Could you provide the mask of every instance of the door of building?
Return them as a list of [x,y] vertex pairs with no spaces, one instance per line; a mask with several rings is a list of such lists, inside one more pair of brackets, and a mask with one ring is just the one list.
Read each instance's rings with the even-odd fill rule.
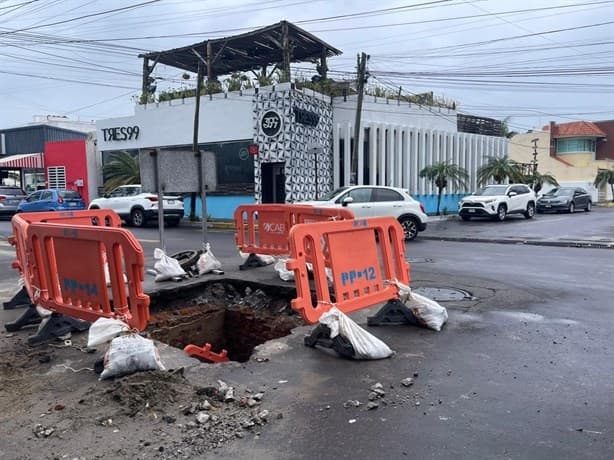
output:
[[286,194],[285,191],[285,162],[280,162],[276,163],[262,163],[261,167],[262,203],[285,203]]

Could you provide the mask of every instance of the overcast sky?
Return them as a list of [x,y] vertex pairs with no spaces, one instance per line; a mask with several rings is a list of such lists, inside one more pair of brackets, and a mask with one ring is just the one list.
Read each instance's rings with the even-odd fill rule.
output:
[[[133,98],[140,93],[142,61],[137,57],[140,52],[167,49],[242,32],[288,19],[345,53],[329,61],[332,77],[349,79],[355,71],[357,52],[369,53],[370,84],[401,89],[406,94],[434,91],[435,95],[458,102],[460,112],[508,120],[511,129],[522,132],[554,121],[595,120],[614,120],[614,0],[539,0],[415,0],[411,1],[329,0],[0,0],[0,129],[31,123],[33,115],[64,115],[74,119],[92,120],[133,114]],[[182,70],[157,66],[155,73],[159,89],[185,87]],[[310,77],[309,66],[301,63],[299,71]]]

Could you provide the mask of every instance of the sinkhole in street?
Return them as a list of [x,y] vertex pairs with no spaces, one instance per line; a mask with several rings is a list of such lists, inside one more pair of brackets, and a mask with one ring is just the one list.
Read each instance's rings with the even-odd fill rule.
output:
[[153,338],[174,347],[182,349],[187,345],[192,344],[202,348],[207,343],[211,344],[211,351],[218,353],[226,348],[230,361],[247,362],[255,347],[269,340],[280,338],[290,334],[292,329],[304,324],[302,318],[290,308],[290,301],[293,296],[289,290],[264,288],[250,286],[243,283],[217,282],[199,289],[190,289],[182,294],[180,298],[175,297],[171,300],[163,297],[154,300],[148,330]]

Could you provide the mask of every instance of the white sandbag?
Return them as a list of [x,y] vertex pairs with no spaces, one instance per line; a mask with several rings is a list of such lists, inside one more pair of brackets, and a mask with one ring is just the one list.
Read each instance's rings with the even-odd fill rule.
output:
[[166,255],[164,251],[158,248],[155,248],[154,253],[154,259],[158,260],[154,263],[154,268],[158,273],[155,278],[155,282],[163,281],[186,275],[186,273],[180,265],[179,261]]
[[220,270],[222,266],[221,262],[215,257],[210,248],[210,244],[206,242],[205,253],[201,254],[197,262],[197,266],[199,275],[209,273],[214,270]]
[[137,334],[122,335],[113,339],[104,358],[104,369],[100,376],[101,380],[125,375],[140,371],[157,370],[165,370],[164,366],[161,362],[157,348],[152,340],[144,338]]
[[331,331],[330,339],[340,335],[350,342],[354,349],[355,353],[355,359],[381,359],[390,357],[394,352],[383,342],[362,328],[346,315],[335,307],[322,315],[319,322],[329,327]]
[[412,292],[409,300],[404,303],[410,308],[415,316],[427,327],[436,331],[441,331],[442,326],[448,321],[448,316],[446,308],[433,300],[418,294]]
[[419,294],[414,293],[409,286],[394,280],[393,282],[399,289],[399,298],[412,312],[417,319],[425,326],[436,331],[440,331],[444,324],[447,322],[448,316],[446,308],[435,301]]
[[131,330],[128,324],[120,320],[111,318],[99,318],[90,326],[88,336],[88,342],[87,347],[93,347],[110,341],[124,332],[128,332]]
[[279,258],[276,262],[274,266],[275,271],[277,271],[281,280],[285,281],[290,281],[294,280],[294,273],[292,270],[288,270],[286,266],[287,258]]

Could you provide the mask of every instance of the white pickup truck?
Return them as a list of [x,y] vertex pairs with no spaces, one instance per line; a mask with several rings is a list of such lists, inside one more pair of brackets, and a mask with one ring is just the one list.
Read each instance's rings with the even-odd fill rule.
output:
[[535,215],[536,203],[536,196],[534,191],[525,184],[510,184],[506,185],[487,185],[478,192],[472,195],[463,198],[459,204],[459,215],[462,220],[467,221],[474,217],[487,217],[499,221],[503,221],[508,214],[523,214],[526,219],[531,219]]

